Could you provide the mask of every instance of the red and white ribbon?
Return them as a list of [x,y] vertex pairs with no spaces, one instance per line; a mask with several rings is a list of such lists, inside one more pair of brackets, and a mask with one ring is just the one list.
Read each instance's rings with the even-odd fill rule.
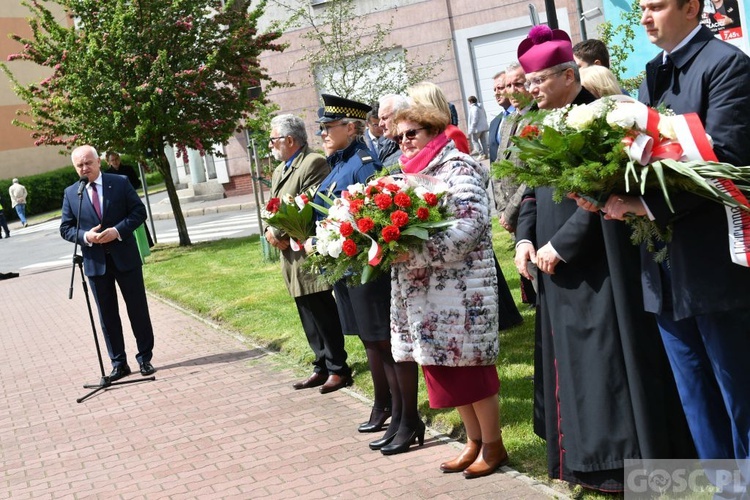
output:
[[[659,133],[659,126],[662,116],[655,110],[627,96],[612,96],[617,102],[633,106],[633,112],[636,128],[644,132],[634,137],[625,138],[626,151],[631,160],[642,165],[661,159],[670,159],[678,161],[702,161],[718,162],[711,143],[697,114],[691,113],[669,117],[677,139],[676,141],[662,138]],[[750,212],[740,207],[732,207],[725,205],[728,227],[730,257],[735,264],[750,267]],[[707,181],[742,205],[750,207],[747,199],[731,179],[708,179]]]

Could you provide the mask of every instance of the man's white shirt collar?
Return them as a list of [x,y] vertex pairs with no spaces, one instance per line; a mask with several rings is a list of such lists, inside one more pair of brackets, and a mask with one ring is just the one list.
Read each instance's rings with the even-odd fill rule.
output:
[[674,53],[686,45],[696,35],[703,25],[699,23],[687,36],[668,53],[665,51],[663,51],[662,56],[662,63],[666,63],[666,56]]

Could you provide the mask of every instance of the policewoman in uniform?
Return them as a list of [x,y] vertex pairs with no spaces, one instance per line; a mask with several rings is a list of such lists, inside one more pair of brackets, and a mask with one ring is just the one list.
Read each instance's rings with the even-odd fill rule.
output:
[[[398,428],[403,406],[390,346],[390,276],[386,274],[373,282],[364,285],[348,287],[343,280],[333,286],[343,332],[348,335],[358,335],[364,344],[373,381],[374,403],[369,420],[359,425],[359,432],[379,432],[390,417],[392,423],[387,427],[395,432]],[[324,106],[319,114],[320,133],[332,172],[321,182],[318,192],[326,194],[330,192],[337,197],[350,185],[356,183],[366,183],[381,167],[378,157],[374,157],[364,141],[366,115],[371,109],[370,105],[328,94],[322,94]],[[379,449],[391,441],[380,439],[370,444],[371,449]],[[323,200],[316,195],[316,203],[323,204]],[[416,413],[416,390],[413,399]]]

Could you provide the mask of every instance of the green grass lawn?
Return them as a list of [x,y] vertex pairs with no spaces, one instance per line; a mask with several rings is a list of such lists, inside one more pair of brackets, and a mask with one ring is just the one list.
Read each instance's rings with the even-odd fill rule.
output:
[[[245,337],[252,342],[279,353],[282,359],[297,368],[299,376],[308,376],[313,357],[305,338],[293,300],[288,294],[281,276],[278,262],[264,262],[258,235],[248,238],[223,240],[180,247],[173,245],[156,245],[144,269],[146,287],[151,292],[168,299]],[[509,234],[496,226],[494,230],[496,251],[505,276],[524,316],[523,324],[500,333],[500,354],[497,365],[501,381],[501,416],[504,440],[510,454],[512,467],[537,479],[547,482],[545,444],[532,431],[532,390],[534,319],[533,311],[520,302],[519,279],[513,263],[513,244]],[[458,413],[454,410],[433,410],[429,408],[425,386],[421,380],[419,397],[421,414],[429,426],[462,441],[465,437]],[[355,372],[353,390],[372,398],[372,384],[363,347],[358,337],[348,336],[345,341],[350,363]],[[351,422],[353,433],[358,422]],[[600,497],[586,494],[590,498]]]

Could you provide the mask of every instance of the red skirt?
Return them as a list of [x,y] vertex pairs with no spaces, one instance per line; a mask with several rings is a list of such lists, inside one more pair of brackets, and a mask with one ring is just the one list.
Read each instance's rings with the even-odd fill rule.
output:
[[496,366],[490,365],[486,366],[471,366],[459,367],[437,366],[422,366],[427,388],[430,407],[434,409],[441,408],[448,408],[466,405],[476,402],[498,393],[500,384]]

